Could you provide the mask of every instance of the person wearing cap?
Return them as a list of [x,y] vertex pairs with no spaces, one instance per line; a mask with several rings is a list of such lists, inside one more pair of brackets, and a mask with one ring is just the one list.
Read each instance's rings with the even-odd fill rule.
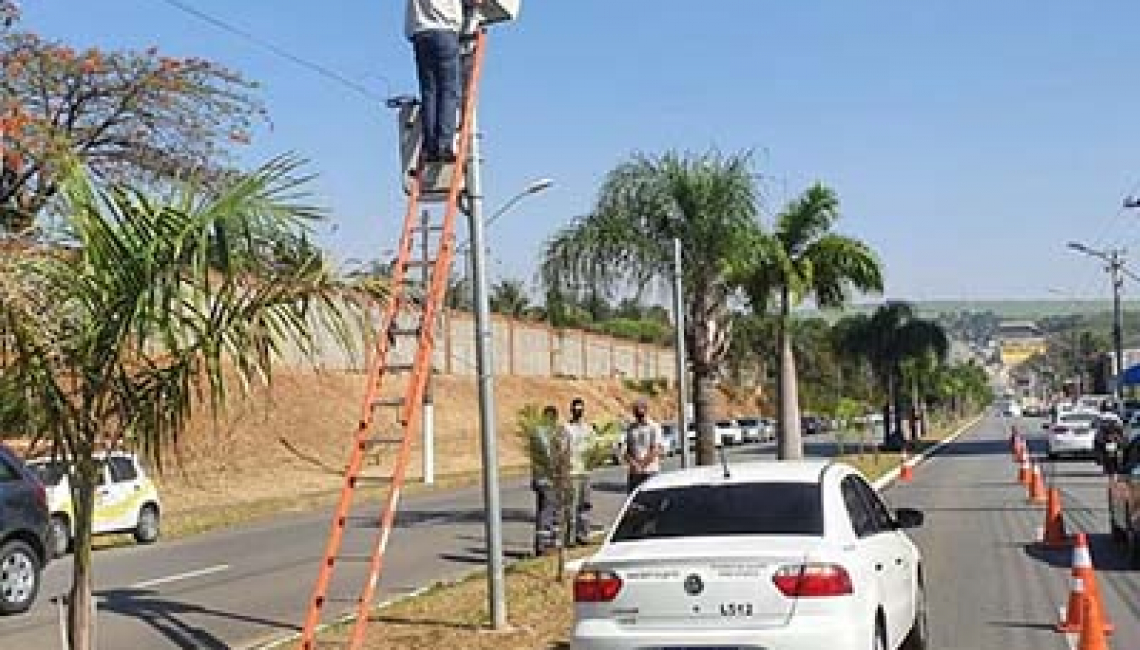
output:
[[647,416],[648,405],[645,399],[638,399],[633,404],[632,411],[634,419],[627,427],[624,439],[624,459],[628,467],[627,482],[627,491],[632,492],[648,479],[660,471],[660,460],[663,448],[663,436],[659,425]]
[[588,458],[593,428],[585,419],[584,413],[585,405],[582,397],[575,397],[570,404],[570,419],[561,427],[572,453],[570,473],[573,484],[574,516],[575,514],[573,544],[582,545],[587,544],[590,526],[588,513],[592,509]]

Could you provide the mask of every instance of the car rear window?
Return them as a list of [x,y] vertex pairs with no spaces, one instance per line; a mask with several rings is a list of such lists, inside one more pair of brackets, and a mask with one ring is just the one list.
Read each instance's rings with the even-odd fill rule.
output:
[[772,535],[821,535],[823,531],[822,503],[819,485],[815,483],[759,482],[724,485],[698,485],[647,490],[637,493],[618,524],[612,541],[617,542],[650,539],[697,536]]
[[50,486],[55,486],[59,484],[65,472],[65,468],[63,462],[45,462],[41,463],[34,463],[29,466],[38,477],[43,484]]

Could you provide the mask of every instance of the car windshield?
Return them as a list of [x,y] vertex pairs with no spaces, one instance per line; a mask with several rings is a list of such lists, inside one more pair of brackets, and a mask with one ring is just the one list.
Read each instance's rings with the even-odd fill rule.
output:
[[1069,413],[1060,417],[1060,422],[1064,424],[1091,425],[1099,416],[1093,413]]
[[29,466],[44,485],[55,486],[59,484],[65,472],[64,464],[60,462],[50,462],[39,462],[30,464]]
[[697,485],[656,489],[639,492],[626,510],[616,528],[612,541],[616,542],[696,536],[770,535],[823,535],[822,502],[819,485],[815,483],[777,482],[722,485]]

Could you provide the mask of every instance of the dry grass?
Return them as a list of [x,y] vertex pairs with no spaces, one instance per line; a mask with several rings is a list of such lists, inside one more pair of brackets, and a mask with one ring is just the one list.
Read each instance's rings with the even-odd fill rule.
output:
[[[376,613],[370,621],[365,648],[369,650],[393,649],[412,650],[434,650],[441,648],[472,650],[557,649],[566,648],[573,617],[573,604],[570,578],[560,584],[555,579],[555,559],[550,557],[519,562],[507,571],[507,598],[511,630],[504,632],[490,631],[488,627],[486,581],[481,574],[450,585],[442,585],[420,596],[397,603]],[[331,630],[321,638],[326,642],[346,637],[349,629],[344,627]],[[593,548],[576,549],[570,557],[589,555]]]

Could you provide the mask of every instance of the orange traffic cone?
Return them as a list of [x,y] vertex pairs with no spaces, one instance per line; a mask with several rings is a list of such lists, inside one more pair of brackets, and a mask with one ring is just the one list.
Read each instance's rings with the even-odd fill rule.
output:
[[1047,502],[1045,522],[1041,544],[1048,548],[1060,548],[1068,546],[1072,543],[1071,538],[1066,534],[1062,510],[1060,492],[1056,487],[1047,489]]
[[909,482],[913,480],[913,469],[910,462],[908,453],[904,445],[902,455],[901,468],[899,478],[900,482]]
[[1106,638],[1106,632],[1102,618],[1100,608],[1095,606],[1091,599],[1085,598],[1083,604],[1083,614],[1084,624],[1081,628],[1077,650],[1109,650]]
[[1045,504],[1047,501],[1047,495],[1041,470],[1039,465],[1033,463],[1031,472],[1032,472],[1029,486],[1028,502],[1036,504]]
[[1031,484],[1032,478],[1032,472],[1028,458],[1022,457],[1017,477],[1018,483],[1027,487]]
[[1104,634],[1111,634],[1115,627],[1107,619],[1104,613],[1085,533],[1077,533],[1072,557],[1072,568],[1073,588],[1066,611],[1066,617],[1056,626],[1059,632],[1076,632],[1083,628],[1083,624],[1089,619],[1081,615],[1084,613],[1082,600],[1087,600],[1096,611],[1096,618]]

